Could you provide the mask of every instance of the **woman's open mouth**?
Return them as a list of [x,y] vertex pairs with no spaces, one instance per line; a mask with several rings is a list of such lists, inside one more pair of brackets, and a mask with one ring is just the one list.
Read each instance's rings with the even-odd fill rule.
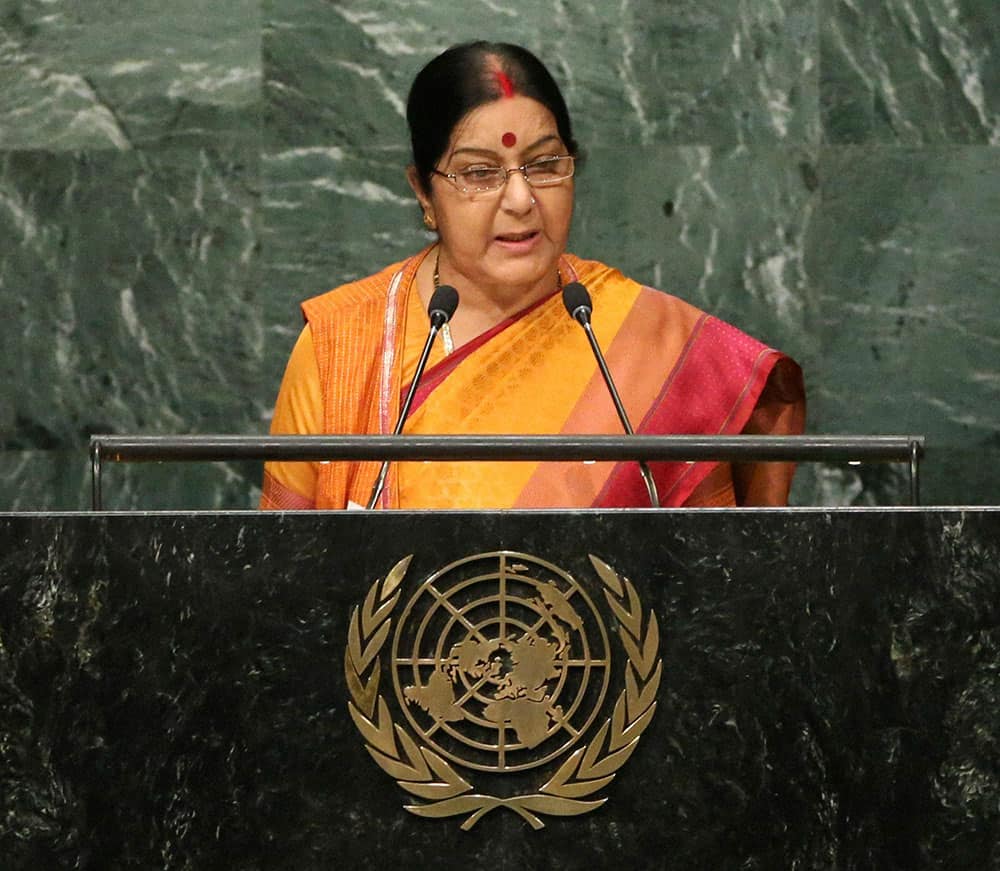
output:
[[540,232],[536,230],[500,234],[495,237],[495,241],[502,245],[506,249],[516,251],[523,251],[530,250],[541,236]]

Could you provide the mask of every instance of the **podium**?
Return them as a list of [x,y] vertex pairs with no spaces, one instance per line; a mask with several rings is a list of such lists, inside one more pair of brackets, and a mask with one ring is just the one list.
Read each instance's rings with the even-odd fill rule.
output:
[[[0,516],[0,852],[3,868],[804,868],[982,868],[996,862],[1000,715],[1000,509],[620,510],[616,511],[40,514]],[[548,762],[500,774],[459,765],[447,729],[486,735],[488,703],[463,720],[476,693],[495,699],[542,698],[572,726]],[[558,670],[510,684],[519,653],[513,643],[495,645],[476,663],[445,643],[437,660],[418,651],[434,648],[436,622],[484,642],[501,636],[538,646],[568,639],[554,654]],[[453,590],[474,581],[505,584],[493,604],[518,596],[542,617],[534,625],[506,610],[507,629],[466,605],[447,605]],[[593,690],[572,696],[575,634],[587,630]],[[396,736],[393,751],[379,750],[357,724],[364,691],[381,730]],[[510,758],[535,741],[509,711],[501,732]],[[421,795],[413,793],[413,748],[447,762],[444,774],[431,764]],[[449,770],[472,785],[456,794],[483,812],[447,812]],[[577,750],[589,756],[590,774],[570,764],[577,792],[551,784]],[[423,698],[436,673],[447,674],[454,690],[449,706]],[[595,804],[570,816],[546,802],[516,801],[536,794]],[[637,737],[627,758],[613,756],[609,736]],[[548,752],[545,735],[559,731],[551,713],[531,749]],[[451,618],[420,617],[427,595]],[[574,698],[598,713],[570,722]],[[552,616],[568,599],[581,619]],[[455,586],[435,581],[468,570]],[[407,809],[432,807],[435,819]],[[483,794],[500,800],[483,811]]]

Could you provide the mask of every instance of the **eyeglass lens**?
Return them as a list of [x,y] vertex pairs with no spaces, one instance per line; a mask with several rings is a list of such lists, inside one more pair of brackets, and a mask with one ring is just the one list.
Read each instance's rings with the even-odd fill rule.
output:
[[474,167],[456,174],[460,188],[473,191],[486,191],[499,189],[505,184],[511,172],[520,172],[525,175],[530,184],[541,186],[558,183],[572,176],[574,168],[573,159],[570,155],[553,158],[546,158],[509,171],[501,167]]

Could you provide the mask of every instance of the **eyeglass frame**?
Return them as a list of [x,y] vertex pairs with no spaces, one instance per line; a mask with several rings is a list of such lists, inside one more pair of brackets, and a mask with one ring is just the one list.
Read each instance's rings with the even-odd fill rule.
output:
[[[498,187],[477,189],[460,187],[458,181],[460,177],[458,173],[446,173],[435,168],[431,169],[432,174],[440,176],[448,180],[457,191],[467,194],[484,194],[493,193],[503,190],[509,179],[510,174],[519,172],[531,189],[553,187],[575,176],[575,166],[576,156],[568,154],[543,157],[510,169],[497,165],[488,168],[501,170],[505,173],[504,180]],[[527,170],[530,166],[547,162],[566,159],[570,160],[571,171],[568,175],[537,185],[528,178]]]

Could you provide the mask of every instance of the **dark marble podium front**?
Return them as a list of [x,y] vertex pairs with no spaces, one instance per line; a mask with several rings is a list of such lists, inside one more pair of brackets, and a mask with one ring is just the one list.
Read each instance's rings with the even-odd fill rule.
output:
[[[652,511],[648,512],[0,515],[0,866],[4,869],[429,867],[510,869],[635,868],[729,869],[1000,868],[1000,510],[901,510]],[[597,555],[630,580],[659,623],[663,676],[655,715],[633,756],[604,791],[606,805],[578,818],[547,817],[539,832],[503,808],[462,832],[459,818],[423,820],[402,809],[411,800],[370,758],[347,710],[344,654],[351,610],[402,556],[414,554],[407,578],[420,579],[462,556],[501,549],[547,558],[576,577],[594,576],[587,554]]]

